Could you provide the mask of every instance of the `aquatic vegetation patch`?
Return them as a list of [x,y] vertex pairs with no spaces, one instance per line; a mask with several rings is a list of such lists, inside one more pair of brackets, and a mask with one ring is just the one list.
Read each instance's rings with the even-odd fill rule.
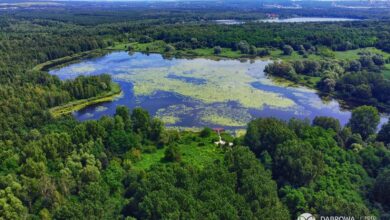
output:
[[161,119],[164,123],[168,125],[172,125],[176,124],[181,121],[181,117],[183,117],[183,115],[187,115],[191,113],[194,109],[183,104],[179,104],[177,105],[172,105],[166,108],[160,108],[156,113],[156,117]]
[[219,105],[210,106],[203,109],[199,114],[199,120],[207,124],[213,124],[232,127],[244,127],[252,118],[251,114],[249,113],[247,109],[243,108],[239,108],[231,106],[224,104],[217,104]]
[[[208,81],[205,79],[192,77],[184,76],[180,76],[172,74],[169,74],[166,78],[179,80],[184,82],[198,85],[203,84],[204,84]],[[187,74],[186,72],[185,74]]]
[[194,110],[194,108],[192,107],[187,106],[183,104],[178,104],[176,105],[172,105],[166,108],[161,108],[156,112],[156,116],[160,117],[167,116],[175,116],[183,114],[188,114]]
[[342,111],[338,102],[332,101],[325,103],[321,101],[316,91],[270,77],[265,76],[264,67],[271,61],[251,60],[213,60],[197,58],[193,59],[180,59],[174,58],[164,59],[158,54],[147,54],[135,53],[130,55],[126,52],[115,52],[108,55],[51,71],[52,74],[58,75],[62,79],[71,79],[79,75],[96,75],[106,73],[111,74],[112,78],[119,83],[123,90],[121,94],[98,100],[98,104],[108,99],[113,102],[106,106],[111,110],[96,107],[97,101],[86,100],[69,105],[57,107],[51,111],[55,116],[73,112],[88,106],[81,114],[74,115],[81,120],[96,119],[112,111],[117,105],[125,105],[131,108],[138,107],[143,107],[162,120],[171,128],[195,130],[205,126],[222,126],[229,129],[242,129],[248,121],[256,117],[275,117],[287,120],[292,117],[312,119],[316,115],[329,115],[339,118],[344,124],[350,116],[347,112]]
[[103,106],[97,106],[95,109],[96,112],[102,112],[108,109],[107,107]]
[[[247,74],[248,69],[251,64],[246,62],[242,63],[230,60],[217,62],[204,59],[198,59],[194,60],[183,60],[172,66],[129,70],[127,73],[118,74],[114,77],[119,80],[131,81],[134,85],[134,93],[138,96],[142,95],[145,96],[151,95],[158,91],[174,92],[208,104],[235,101],[245,108],[251,108],[262,109],[264,105],[287,108],[295,105],[294,101],[284,97],[277,93],[265,91],[253,88],[250,84],[257,79]],[[170,79],[168,76],[173,74],[178,77],[188,77],[189,75],[193,78],[202,79],[206,83],[197,84],[186,82],[182,80]],[[262,74],[262,65],[258,65],[258,70]]]
[[76,66],[70,69],[71,72],[78,74],[92,72],[96,70],[94,66],[90,64],[84,64],[86,65],[82,65]]
[[227,126],[241,127],[246,125],[246,123],[242,121],[238,121],[232,118],[218,115],[214,114],[216,115],[205,115],[201,116],[201,120],[204,122],[205,122],[218,125]]
[[171,124],[175,124],[181,121],[182,120],[178,117],[172,116],[157,116],[158,118],[164,122],[164,124],[170,125]]

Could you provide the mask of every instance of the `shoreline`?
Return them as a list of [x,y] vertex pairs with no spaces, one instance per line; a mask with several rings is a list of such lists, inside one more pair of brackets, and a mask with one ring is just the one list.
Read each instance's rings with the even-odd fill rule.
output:
[[[246,55],[236,51],[235,51],[234,56],[232,56],[201,54],[196,49],[192,50],[178,50],[171,53],[160,51],[163,47],[158,47],[153,50],[145,51],[140,48],[138,48],[128,53],[136,52],[148,54],[159,54],[166,58],[178,58],[191,59],[200,58],[216,60],[236,60],[240,61],[245,60],[245,61],[252,60],[268,60],[272,61],[281,59],[272,55],[272,54],[265,57],[251,56]],[[42,63],[35,66],[32,70],[43,71],[47,71],[53,68],[57,68],[81,61],[82,60],[102,56],[108,53],[118,51],[126,52],[125,47],[136,44],[139,45],[139,43],[128,43],[126,44],[118,44],[115,46],[102,49],[91,50],[60,58]],[[111,101],[121,93],[120,87],[118,91],[112,91],[93,98],[74,101],[63,105],[52,108],[49,110],[54,116],[67,114],[76,111],[80,110],[94,104]],[[284,78],[275,76],[269,75],[274,82],[285,84],[292,87],[301,86],[314,90],[321,96],[321,91],[317,89],[315,85],[318,80],[315,76],[308,79],[304,79],[302,76],[298,82],[294,82]],[[338,101],[346,110],[351,110],[355,106],[360,105],[355,101],[342,99],[336,94],[327,94],[327,96]],[[382,113],[387,114],[385,106],[375,106],[382,111]],[[213,50],[213,48],[201,48],[201,50]],[[230,50],[227,47],[223,49]]]
[[73,112],[78,111],[87,107],[93,105],[101,103],[113,101],[116,98],[122,95],[122,91],[119,85],[119,84],[113,82],[111,91],[102,94],[98,96],[87,99],[84,99],[72,101],[63,105],[57,106],[49,109],[49,111],[54,118],[57,118],[64,115],[70,114]]

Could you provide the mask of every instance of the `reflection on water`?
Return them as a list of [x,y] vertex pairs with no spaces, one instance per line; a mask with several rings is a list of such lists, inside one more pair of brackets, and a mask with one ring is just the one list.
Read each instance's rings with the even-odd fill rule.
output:
[[113,78],[121,87],[123,91],[123,95],[112,102],[108,102],[88,107],[73,114],[79,120],[97,119],[105,115],[113,115],[117,105],[124,105],[131,108],[140,107],[147,109],[151,114],[160,118],[170,126],[187,127],[220,126],[231,129],[243,128],[248,121],[257,117],[275,117],[287,120],[293,117],[303,119],[312,119],[316,116],[330,116],[339,119],[342,124],[346,124],[350,116],[350,112],[342,109],[336,100],[322,101],[314,90],[301,87],[285,87],[274,82],[264,75],[264,67],[271,61],[249,61],[245,62],[234,60],[227,60],[217,61],[200,58],[194,59],[165,59],[159,54],[148,55],[137,53],[130,55],[125,52],[114,52],[103,57],[89,59],[57,69],[51,70],[50,73],[58,76],[62,79],[71,79],[81,74],[88,75],[95,75],[105,73],[111,74]]

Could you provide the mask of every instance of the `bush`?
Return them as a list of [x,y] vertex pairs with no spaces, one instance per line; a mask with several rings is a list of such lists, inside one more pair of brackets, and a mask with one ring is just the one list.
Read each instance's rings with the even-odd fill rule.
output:
[[270,55],[270,53],[268,49],[260,49],[262,50],[258,50],[257,53],[258,56],[262,57]]
[[175,47],[171,46],[173,45],[167,44],[165,47],[165,52],[173,52],[175,49]]
[[219,55],[217,54],[221,54],[222,50],[223,49],[219,46],[215,46],[217,47],[214,47],[214,54]]
[[210,137],[212,132],[212,129],[207,127],[205,128],[200,132],[199,136],[203,138]]
[[268,74],[285,78],[293,81],[297,81],[298,79],[297,74],[296,74],[294,69],[290,63],[286,62],[275,62],[266,66],[265,70],[264,71]]
[[294,50],[293,49],[290,45],[285,45],[283,48],[283,54],[286,55],[291,55],[292,54]]
[[171,145],[166,149],[165,154],[164,160],[170,162],[180,162],[181,160],[181,154],[178,147],[175,145]]

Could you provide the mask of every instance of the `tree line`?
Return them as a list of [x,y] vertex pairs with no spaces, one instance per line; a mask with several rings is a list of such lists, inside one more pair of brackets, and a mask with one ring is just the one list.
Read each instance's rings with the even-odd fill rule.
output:
[[[124,21],[108,24],[97,18],[79,14],[75,20],[65,12],[64,17],[59,13],[46,17],[40,12],[31,11],[22,15],[17,13],[2,15],[0,22],[0,219],[158,219],[163,218],[252,219],[289,219],[304,211],[323,214],[376,215],[389,216],[390,197],[388,188],[390,176],[389,163],[390,123],[386,124],[375,134],[379,118],[378,113],[374,108],[365,106],[354,110],[348,126],[342,128],[336,119],[319,117],[312,122],[295,120],[283,121],[272,118],[258,119],[248,124],[246,135],[241,138],[228,137],[236,144],[233,148],[223,148],[224,157],[201,169],[184,162],[178,144],[194,144],[201,148],[204,143],[213,144],[210,128],[198,133],[181,132],[166,129],[160,120],[153,118],[144,110],[119,107],[113,117],[104,117],[95,121],[80,122],[69,116],[53,119],[48,108],[72,101],[95,96],[110,89],[111,79],[107,76],[80,77],[70,81],[63,81],[44,72],[30,70],[33,66],[46,61],[79,52],[107,47],[117,41],[128,42],[129,38],[140,39],[163,39],[179,48],[178,44],[200,47],[236,47],[244,52],[253,52],[255,48],[269,45],[282,48],[287,53],[301,44],[306,52],[326,43],[332,32],[336,36],[329,40],[333,46],[345,43],[347,38],[354,47],[375,45],[386,38],[375,38],[378,29],[387,37],[388,27],[385,22],[347,23],[344,32],[341,24],[330,24],[322,31],[315,25],[309,25],[307,30],[298,25],[285,25],[280,28],[272,24],[250,24],[240,27],[168,24],[158,19],[150,21]],[[324,64],[304,63],[300,74],[314,75],[318,73],[311,68],[327,68],[337,74],[341,71],[338,79],[356,74],[367,75],[362,81],[357,75],[347,80],[353,86],[368,85],[373,91],[383,83],[373,75],[380,59],[370,56],[352,64],[345,75],[340,68],[341,64]],[[146,154],[153,153],[158,149],[164,149],[164,159],[149,169],[135,170],[135,164],[143,159]],[[296,34],[296,38],[287,38]]]
[[319,77],[320,79],[317,84],[312,85],[325,94],[340,98],[351,103],[375,105],[383,111],[389,111],[390,95],[390,81],[385,79],[381,71],[386,61],[382,55],[368,53],[360,54],[359,60],[343,61],[337,61],[331,60],[329,61],[301,60],[289,62],[285,61],[277,62],[268,65],[265,69],[265,73],[272,75],[288,79],[295,82],[300,82],[300,79],[305,79],[311,77]]

